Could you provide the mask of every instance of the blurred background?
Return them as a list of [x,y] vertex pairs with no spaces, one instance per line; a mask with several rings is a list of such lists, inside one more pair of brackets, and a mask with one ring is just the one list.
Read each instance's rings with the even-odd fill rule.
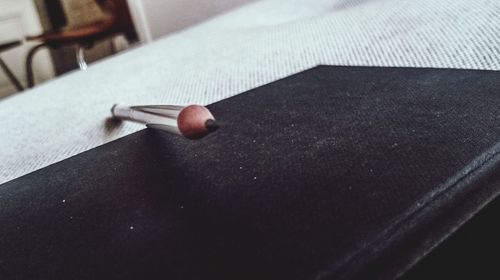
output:
[[194,25],[220,13],[242,5],[253,0],[91,0],[0,0],[0,99],[43,83],[48,80],[75,69],[85,70],[86,64],[94,62],[127,49],[148,43],[158,38]]

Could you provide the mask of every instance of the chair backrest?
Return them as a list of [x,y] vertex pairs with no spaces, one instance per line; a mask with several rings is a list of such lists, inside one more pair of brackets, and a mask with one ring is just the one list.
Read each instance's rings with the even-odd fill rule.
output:
[[138,37],[136,32],[128,6],[127,0],[60,0],[67,19],[67,26],[76,28],[80,26],[102,21],[106,22],[107,25],[106,32],[100,34],[100,37],[119,33],[124,34],[129,42],[136,41]]
[[126,37],[129,42],[138,40],[138,38],[128,5],[126,0],[95,0],[102,10],[110,16],[114,18],[115,21],[111,32],[123,33]]
[[100,6],[96,0],[59,0],[60,4],[61,4],[64,16],[66,19],[66,28],[75,28],[102,20],[108,16],[108,12]]

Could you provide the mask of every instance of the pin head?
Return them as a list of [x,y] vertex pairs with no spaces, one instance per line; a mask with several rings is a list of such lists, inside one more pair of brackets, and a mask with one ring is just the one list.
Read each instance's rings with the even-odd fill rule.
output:
[[198,139],[217,129],[219,127],[215,121],[214,117],[211,113],[206,107],[199,105],[191,105],[184,108],[180,113],[177,120],[179,130],[186,138],[193,139]]

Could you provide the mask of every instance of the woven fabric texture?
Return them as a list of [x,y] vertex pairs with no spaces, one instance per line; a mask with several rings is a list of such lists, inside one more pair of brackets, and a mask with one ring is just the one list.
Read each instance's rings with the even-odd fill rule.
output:
[[135,104],[208,104],[237,94],[319,64],[341,65],[428,67],[500,70],[500,2],[496,0],[360,0],[354,1],[334,0],[272,0],[253,3],[192,28],[92,65],[84,72],[75,72],[42,85],[33,90],[12,97],[0,102],[0,184],[141,129],[141,125],[124,123],[116,127],[105,121],[110,115],[110,108],[114,103]]

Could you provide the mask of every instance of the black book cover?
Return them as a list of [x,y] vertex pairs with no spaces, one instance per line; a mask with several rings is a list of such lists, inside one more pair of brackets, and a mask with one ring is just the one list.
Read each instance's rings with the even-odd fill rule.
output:
[[178,136],[150,130],[141,131],[60,162],[4,184],[0,186],[0,279],[303,279],[392,278],[401,275],[497,195],[500,187],[499,157],[500,121],[500,73],[489,71],[435,69],[320,66],[208,106],[222,127],[199,141],[186,140]]

